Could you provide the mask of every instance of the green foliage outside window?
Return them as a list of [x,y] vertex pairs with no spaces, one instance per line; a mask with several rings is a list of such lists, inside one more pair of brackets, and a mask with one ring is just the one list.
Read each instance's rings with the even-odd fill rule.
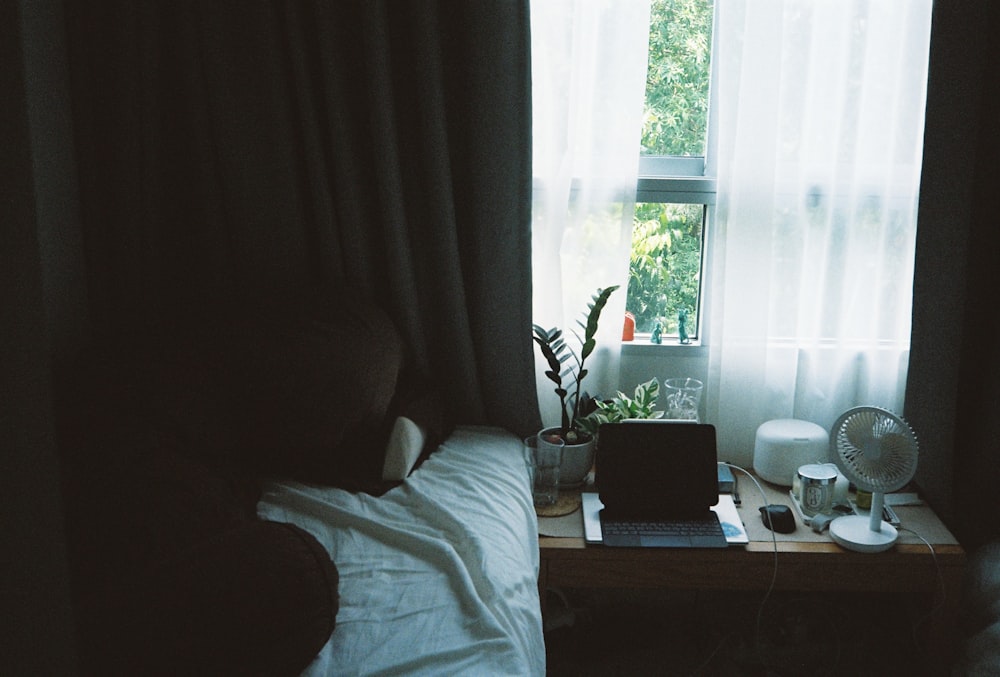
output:
[[647,155],[702,156],[705,151],[709,96],[709,84],[713,4],[711,0],[655,0],[652,4],[646,94],[642,136],[642,152]]
[[678,334],[678,315],[681,309],[687,310],[688,334],[695,335],[700,281],[703,218],[704,206],[696,204],[642,203],[637,205],[634,222],[628,291],[628,309],[636,317],[636,332],[651,333],[657,322],[661,322],[664,335]]
[[[713,6],[711,0],[654,0],[652,4],[646,96],[642,135],[642,153],[646,155],[704,156],[707,136]],[[687,310],[687,333],[697,335],[698,304],[702,255],[703,204],[640,203],[636,205],[626,307],[636,318],[636,332],[650,334],[659,321],[664,335],[678,335],[678,312]]]

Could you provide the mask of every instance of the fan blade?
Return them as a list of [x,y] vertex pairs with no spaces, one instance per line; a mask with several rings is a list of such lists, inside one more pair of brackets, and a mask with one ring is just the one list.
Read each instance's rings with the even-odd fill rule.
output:
[[912,431],[904,421],[886,410],[875,407],[857,407],[844,413],[834,426],[831,439],[841,470],[860,488],[873,492],[890,492],[901,488],[912,478],[916,471],[918,445]]

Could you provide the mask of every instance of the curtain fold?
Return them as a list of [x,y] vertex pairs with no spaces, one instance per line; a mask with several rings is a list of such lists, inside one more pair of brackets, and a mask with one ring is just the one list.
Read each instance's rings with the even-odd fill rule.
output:
[[530,190],[531,108],[527,2],[411,2],[274,3],[67,3],[67,19],[90,295],[97,327],[107,330],[195,323],[238,309],[251,314],[285,307],[318,290],[351,286],[390,310],[404,338],[413,370],[441,387],[461,422],[497,424],[519,431],[537,428],[536,395],[532,386]]
[[[534,322],[546,328],[561,327],[576,349],[571,332],[576,331],[595,290],[621,284],[602,313],[595,352],[590,359],[584,389],[594,395],[611,396],[618,388],[620,344],[624,317],[643,107],[649,28],[649,2],[608,3],[549,0],[531,3],[533,103],[533,171],[532,248],[534,279]],[[537,356],[536,379],[544,424],[559,424],[559,403],[544,372],[546,364]]]
[[990,42],[1000,27],[1000,5],[984,0],[961,4],[935,3],[931,43],[924,170],[922,175],[913,308],[913,337],[906,393],[906,416],[918,435],[922,451],[916,477],[922,493],[969,552],[1000,537],[1000,509],[995,499],[994,477],[1000,452],[1000,350],[1000,324],[996,311],[996,295],[1000,287],[1000,242],[996,236],[996,159],[1000,154],[1000,139],[995,122],[1000,118],[1000,58]]
[[719,194],[712,277],[710,366],[706,407],[708,420],[718,426],[720,453],[749,464],[756,427],[768,419],[791,417],[810,420],[828,428],[843,410],[858,404],[874,404],[902,413],[909,345],[917,198],[920,174],[931,1],[735,0],[720,6],[718,25]]

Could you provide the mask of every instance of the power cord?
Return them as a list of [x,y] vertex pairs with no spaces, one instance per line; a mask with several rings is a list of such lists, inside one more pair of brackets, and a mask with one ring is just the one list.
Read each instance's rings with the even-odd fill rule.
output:
[[[766,665],[761,650],[761,636],[762,620],[765,607],[775,588],[778,574],[778,551],[776,535],[771,530],[774,563],[771,580],[758,607],[755,625],[755,650],[761,665]],[[737,465],[726,462],[719,462],[719,465],[745,474],[753,483],[762,499],[762,504],[766,505],[768,501],[767,495],[760,483],[749,471]],[[708,667],[718,652],[731,635],[723,637],[707,658],[692,674],[697,675]],[[736,475],[734,475],[734,491],[736,488]]]
[[[921,627],[944,607],[947,594],[942,571],[933,545],[919,533],[907,527],[899,527],[899,531],[907,531],[924,543],[931,553],[939,588],[939,599],[929,612],[914,622],[912,628],[912,635],[915,646],[920,647],[919,632]],[[778,551],[776,534],[771,531],[774,562],[771,580],[758,607],[756,617],[754,646],[760,665],[767,666],[762,650],[762,627],[765,608],[775,589],[778,575]],[[769,502],[767,496],[757,479],[747,470],[737,465],[726,462],[719,462],[719,466],[724,466],[744,474],[752,481],[762,499],[763,506]],[[721,649],[734,633],[729,633],[722,638],[700,666],[691,674],[697,675],[707,669]],[[738,499],[736,475],[734,475],[733,491],[736,495],[733,500],[739,505]],[[838,641],[838,654],[840,649]]]
[[[765,665],[764,657],[761,652],[761,636],[762,620],[765,607],[775,588],[778,574],[778,566],[779,560],[776,533],[770,530],[773,550],[773,568],[771,581],[759,606],[756,617],[755,636],[755,647],[760,664]],[[736,470],[746,475],[754,484],[762,500],[762,505],[767,505],[768,501],[766,492],[753,474],[741,467],[730,463],[724,464],[732,470]]]
[[932,544],[925,538],[917,532],[912,529],[902,526],[897,529],[900,531],[907,531],[924,543],[931,553],[939,588],[939,600],[923,617],[919,618],[913,623],[912,630],[913,639],[915,647],[920,648],[921,644],[918,634],[920,629],[930,618],[939,613],[946,603],[947,593],[944,581],[943,574],[936,552]]

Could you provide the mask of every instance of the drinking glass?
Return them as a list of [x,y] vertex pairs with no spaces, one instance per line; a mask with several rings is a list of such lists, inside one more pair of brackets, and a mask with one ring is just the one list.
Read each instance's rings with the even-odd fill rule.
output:
[[703,388],[702,382],[692,378],[672,378],[664,381],[666,419],[689,420],[698,421],[700,399]]
[[559,473],[564,445],[562,440],[552,441],[533,435],[523,439],[525,459],[528,466],[533,489],[533,501],[536,506],[542,507],[554,504],[558,498]]

